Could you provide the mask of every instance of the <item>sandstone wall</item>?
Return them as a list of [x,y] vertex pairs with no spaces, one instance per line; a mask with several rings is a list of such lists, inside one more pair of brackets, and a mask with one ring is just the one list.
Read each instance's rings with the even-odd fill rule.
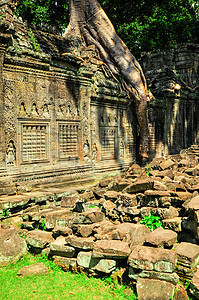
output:
[[1,101],[0,110],[2,116],[0,126],[1,133],[0,160],[1,176],[10,174],[13,180],[21,182],[27,180],[35,184],[54,182],[93,177],[97,173],[118,171],[129,165],[135,159],[136,131],[136,123],[133,111],[129,106],[129,102],[119,83],[109,75],[97,59],[95,49],[91,47],[86,48],[80,45],[80,41],[73,39],[67,40],[51,31],[41,30],[34,27],[30,28],[26,23],[12,15],[11,3],[7,1],[0,7],[2,11],[9,11],[9,20],[3,17],[1,27],[6,21],[9,26],[4,28],[8,37],[2,41],[2,49],[0,72],[1,87],[0,94]]
[[171,49],[167,51],[154,54],[143,54],[142,61],[143,68],[147,79],[148,85],[155,97],[149,105],[149,114],[151,137],[151,144],[152,156],[158,156],[177,153],[182,149],[186,148],[193,144],[198,143],[198,131],[199,127],[198,118],[197,118],[199,109],[198,105],[199,87],[199,45],[187,44],[179,45],[174,49]]

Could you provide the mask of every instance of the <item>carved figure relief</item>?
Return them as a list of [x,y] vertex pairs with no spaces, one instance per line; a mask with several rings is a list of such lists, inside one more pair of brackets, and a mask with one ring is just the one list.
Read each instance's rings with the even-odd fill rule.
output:
[[90,162],[90,145],[88,141],[89,140],[86,140],[83,146],[84,156],[84,161],[88,163]]
[[95,163],[97,159],[98,150],[95,142],[92,147],[92,159],[93,163]]
[[15,165],[16,157],[16,150],[14,144],[14,142],[12,141],[10,141],[7,149],[6,156],[6,161],[7,165]]

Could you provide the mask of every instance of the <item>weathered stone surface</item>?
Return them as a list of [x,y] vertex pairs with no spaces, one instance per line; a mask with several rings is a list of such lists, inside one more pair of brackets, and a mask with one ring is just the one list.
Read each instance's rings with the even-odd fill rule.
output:
[[135,269],[140,269],[144,270],[161,272],[170,273],[174,272],[177,260],[175,251],[171,250],[150,247],[144,246],[137,246],[132,252],[129,257],[128,260],[130,266]]
[[17,276],[20,276],[25,277],[35,275],[42,275],[47,274],[49,270],[48,269],[45,265],[44,263],[36,263],[34,264],[22,267],[17,273]]
[[84,252],[82,251],[78,253],[77,258],[77,264],[82,267],[87,268],[91,267],[90,266],[92,254],[92,252]]
[[53,256],[53,261],[54,263],[65,271],[74,271],[72,272],[76,271],[77,267],[77,258],[70,258],[57,256]]
[[163,191],[167,191],[167,188],[165,184],[159,181],[156,181],[155,179],[154,184],[154,189],[156,190]]
[[71,209],[75,208],[76,204],[76,203],[79,199],[79,196],[77,195],[66,195],[68,196],[63,196],[61,200],[61,207],[71,208]]
[[94,224],[90,224],[92,225],[79,225],[77,228],[77,235],[83,237],[88,237],[92,235],[94,227]]
[[12,262],[15,262],[19,260],[26,253],[27,249],[26,243],[17,233],[17,232],[13,226],[6,226],[0,225],[0,266],[4,266]]
[[65,237],[58,237],[54,242],[50,244],[50,254],[53,255],[67,257],[73,257],[75,253],[75,249],[72,247],[67,245],[66,240],[65,242]]
[[182,270],[183,272],[188,273],[190,272],[195,268],[199,261],[199,246],[194,244],[183,242],[175,245],[175,251],[177,255],[178,263],[177,268],[178,270]]
[[116,266],[116,262],[115,260],[107,259],[101,259],[91,268],[97,271],[102,272],[108,274],[115,270]]
[[94,238],[92,237],[85,238],[83,237],[79,237],[72,235],[67,237],[66,236],[65,240],[67,243],[73,247],[80,249],[86,250],[90,250],[93,249],[94,245]]
[[169,282],[175,285],[179,282],[179,276],[175,273],[168,273],[152,271],[150,269],[150,271],[139,269],[135,269],[130,266],[129,269],[129,275],[128,273],[129,278],[130,278],[136,281],[139,279],[137,278],[146,278],[162,280]]
[[142,245],[145,241],[146,240],[146,236],[151,232],[149,228],[148,229],[145,225],[137,224],[133,224],[132,223],[131,228],[128,234],[128,238],[127,240],[130,244],[130,248],[132,249],[138,245]]
[[149,179],[145,179],[147,180],[139,180],[136,182],[131,184],[127,187],[124,190],[125,193],[133,194],[136,193],[144,192],[144,191],[153,189],[154,183],[155,182]]
[[152,279],[142,278],[138,278],[138,279],[136,287],[137,288],[138,300],[169,300],[174,294],[174,290],[175,286],[171,283],[162,280]]
[[182,221],[182,218],[180,217],[174,217],[176,218],[164,219],[162,222],[162,224],[164,228],[169,229],[176,232],[180,232],[182,229],[181,225]]
[[117,201],[116,200],[117,205],[122,205],[128,207],[133,207],[137,206],[138,203],[136,195],[132,195],[127,193],[121,193],[123,194],[119,194]]
[[49,232],[38,230],[33,230],[35,231],[30,231],[27,235],[26,240],[27,244],[35,248],[39,248],[43,249],[44,248],[55,240],[53,238],[51,232]]
[[199,299],[199,270],[198,268],[196,272],[195,271],[189,287],[189,290],[193,296],[197,299]]
[[199,210],[199,195],[195,197],[190,200],[189,200],[186,202],[185,202],[183,206],[188,209],[197,210]]
[[146,237],[146,243],[150,245],[151,246],[156,246],[162,248],[166,247],[170,247],[176,243],[177,239],[177,233],[173,231],[164,229],[160,227],[149,233]]
[[119,259],[123,259],[128,257],[131,251],[128,245],[128,243],[116,240],[99,240],[95,242],[95,243],[92,256],[95,258],[102,258]]
[[100,210],[94,209],[90,209],[85,212],[83,213],[82,214],[84,218],[84,224],[89,224],[101,222],[105,217],[104,212],[103,214]]
[[115,201],[117,200],[119,193],[115,191],[108,191],[104,194],[104,197],[106,200],[110,200],[114,202]]
[[150,207],[142,207],[140,212],[142,217],[143,218],[152,214],[153,215],[159,216],[162,219],[169,219],[174,218],[179,216],[179,214],[178,209],[171,206],[168,208]]
[[162,170],[170,169],[176,165],[177,164],[170,159],[168,159],[160,163],[160,165],[159,165]]
[[53,231],[53,236],[56,237],[61,236],[59,235],[63,236],[67,236],[72,234],[73,232],[71,228],[64,226],[57,226],[53,229],[52,233]]
[[189,298],[187,294],[185,286],[184,286],[181,284],[177,284],[176,288],[175,289],[174,300],[189,300]]

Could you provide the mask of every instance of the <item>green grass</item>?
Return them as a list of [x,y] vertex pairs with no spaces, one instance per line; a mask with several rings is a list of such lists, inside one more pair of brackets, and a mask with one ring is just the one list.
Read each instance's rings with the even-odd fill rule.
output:
[[[12,264],[6,267],[0,268],[0,298],[5,300],[10,299],[18,300],[27,299],[54,299],[58,300],[65,299],[81,300],[86,299],[90,300],[94,299],[98,300],[103,299],[111,300],[112,299],[129,299],[134,300],[138,298],[132,293],[129,295],[125,294],[125,286],[120,287],[119,285],[112,282],[111,284],[107,284],[105,280],[93,278],[89,278],[85,275],[77,274],[73,274],[69,272],[64,272],[60,269],[52,262],[46,260],[45,258],[28,255],[24,258],[15,264]],[[17,274],[18,270],[24,266],[32,264],[36,262],[40,262],[44,262],[49,269],[49,273],[45,275],[22,277],[18,277]]]

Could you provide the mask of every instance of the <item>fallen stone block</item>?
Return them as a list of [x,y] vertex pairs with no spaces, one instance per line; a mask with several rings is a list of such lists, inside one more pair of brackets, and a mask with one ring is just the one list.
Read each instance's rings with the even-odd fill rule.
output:
[[74,256],[75,252],[75,248],[66,245],[65,237],[58,237],[55,241],[50,244],[50,255],[54,255],[58,256],[69,257],[69,258]]
[[165,229],[169,229],[178,233],[181,232],[182,228],[181,224],[182,222],[182,217],[173,217],[175,218],[171,218],[162,220],[162,224]]
[[138,205],[138,203],[136,195],[132,195],[127,193],[122,193],[121,195],[120,193],[116,202],[117,205],[122,205],[128,207],[134,207]]
[[82,251],[78,253],[77,258],[77,264],[82,267],[87,268],[89,268],[91,263],[92,252],[84,252]]
[[92,265],[92,269],[97,271],[100,272],[104,273],[109,274],[116,269],[116,262],[115,260],[107,259],[100,259],[93,267]]
[[26,239],[27,244],[28,244],[34,248],[44,249],[47,246],[54,241],[53,236],[52,238],[52,233],[50,232],[43,231],[39,230],[36,230],[28,232]]
[[102,213],[100,209],[96,209],[90,208],[92,209],[89,209],[85,212],[82,213],[82,215],[84,218],[83,223],[85,224],[89,224],[101,222],[105,217],[104,213]]
[[146,240],[146,236],[151,232],[149,228],[148,229],[145,225],[137,224],[132,224],[130,229],[128,233],[127,234],[127,240],[130,244],[130,248],[133,249],[138,245],[142,245],[145,241]]
[[169,300],[173,297],[174,293],[175,286],[171,283],[162,280],[152,279],[142,278],[138,278],[137,285],[136,285],[138,297],[138,300]]
[[160,248],[165,248],[171,247],[176,243],[177,239],[177,234],[176,232],[159,227],[152,232],[147,235],[146,238],[146,244],[150,246],[154,246]]
[[11,263],[12,262],[16,262],[22,257],[26,254],[27,248],[27,246],[25,240],[18,235],[16,229],[12,226],[8,226],[0,225],[0,266],[5,266]]
[[61,268],[65,271],[70,271],[75,272],[77,269],[77,258],[72,258],[57,256],[53,256],[53,261],[57,266]]
[[98,240],[97,242],[96,240],[93,250],[93,255],[92,253],[93,258],[101,258],[120,259],[124,259],[128,257],[131,251],[128,245],[128,243],[116,240]]
[[175,251],[166,249],[156,248],[145,246],[137,246],[132,252],[128,258],[128,262],[131,267],[135,269],[140,269],[150,271],[162,272],[167,273],[173,273],[175,269],[177,261],[177,257]]
[[106,200],[110,200],[114,202],[117,200],[119,193],[115,191],[107,191],[104,195],[104,197]]
[[199,246],[197,245],[185,242],[183,242],[176,245],[174,249],[177,255],[177,261],[178,259],[177,266],[177,271],[180,277],[181,277],[181,272],[182,272],[187,275],[192,272],[199,262]]
[[152,190],[154,185],[154,181],[150,180],[152,179],[147,179],[145,180],[139,180],[134,183],[131,184],[122,191],[125,193],[127,193],[131,194],[145,192],[147,190]]
[[160,169],[164,170],[168,169],[172,169],[176,164],[175,162],[170,159],[168,159],[166,160],[161,162],[159,166],[160,166]]
[[129,278],[137,282],[138,278],[146,278],[162,280],[169,282],[175,285],[179,282],[179,277],[176,272],[170,273],[158,272],[154,271],[150,271],[139,269],[135,269],[130,266],[129,269],[129,275],[128,273]]
[[74,209],[76,205],[76,202],[79,201],[79,196],[77,195],[66,195],[62,197],[61,200],[61,207],[69,208]]
[[22,267],[17,273],[17,276],[25,277],[29,276],[42,275],[47,274],[49,270],[48,269],[45,265],[44,263],[36,263],[34,264]]
[[66,243],[73,247],[84,250],[92,250],[94,246],[95,242],[94,244],[94,238],[92,237],[85,238],[83,237],[78,237],[74,235],[72,235],[65,238]]
[[190,293],[197,299],[199,299],[199,269],[197,269],[195,273],[194,271],[193,277],[190,284],[189,289]]
[[53,229],[52,233],[53,231],[53,237],[55,237],[55,238],[61,235],[62,236],[67,236],[72,234],[73,233],[72,229],[66,226],[57,226]]
[[92,235],[94,227],[94,224],[90,224],[92,225],[78,225],[77,228],[77,235],[83,237],[88,237]]

